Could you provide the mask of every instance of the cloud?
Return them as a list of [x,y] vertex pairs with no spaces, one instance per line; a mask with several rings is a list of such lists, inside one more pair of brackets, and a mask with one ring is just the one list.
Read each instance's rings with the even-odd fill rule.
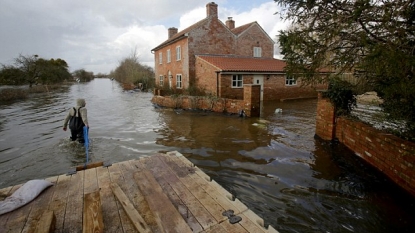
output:
[[[174,26],[181,30],[206,17],[206,2],[190,0],[175,1],[159,0],[124,0],[110,1],[92,0],[88,1],[80,0],[64,0],[60,1],[52,0],[2,0],[2,5],[0,9],[0,30],[3,34],[0,38],[0,64],[10,64],[19,54],[28,55],[38,54],[41,58],[62,58],[69,64],[71,71],[82,68],[95,73],[108,73],[116,68],[120,60],[127,57],[136,49],[140,62],[146,65],[154,66],[154,56],[150,50],[167,39],[167,29]],[[273,39],[279,29],[284,26],[274,14],[278,7],[273,1],[240,1],[238,6],[232,6],[233,1],[217,0],[219,17],[223,22],[231,15],[236,22],[236,27],[256,20]]]

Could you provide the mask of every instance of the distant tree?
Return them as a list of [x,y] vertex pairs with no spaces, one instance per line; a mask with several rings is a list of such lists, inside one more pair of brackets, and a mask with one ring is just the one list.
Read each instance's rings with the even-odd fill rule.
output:
[[53,59],[47,60],[40,58],[36,55],[27,56],[19,55],[19,57],[15,59],[14,66],[7,66],[3,65],[0,74],[0,83],[8,84],[13,85],[22,85],[27,84],[31,87],[36,84],[49,84],[62,82],[70,77],[67,64],[64,60],[60,59]]
[[296,27],[280,32],[279,40],[281,45],[282,53],[287,63],[286,71],[291,75],[297,76],[310,83],[321,81],[317,71],[329,68],[338,75],[351,71],[360,79],[364,79],[367,86],[377,91],[379,96],[384,99],[383,110],[393,119],[407,121],[407,131],[411,131],[415,137],[415,29],[415,0],[352,0],[348,1],[340,0],[274,0],[286,11],[280,12],[283,17],[291,21]]
[[38,83],[45,84],[50,84],[63,82],[63,81],[68,79],[72,77],[68,70],[68,66],[66,62],[64,60],[57,58],[59,59],[52,59],[48,60],[40,59],[37,60],[37,64],[40,68]]
[[119,66],[115,70],[110,73],[110,77],[111,77],[118,81],[122,83],[128,83],[138,85],[138,83],[142,83],[145,88],[150,88],[154,87],[154,72],[152,68],[148,66],[140,64],[136,50],[134,50],[130,56],[120,61]]
[[79,78],[82,82],[86,82],[90,81],[94,79],[94,75],[93,72],[89,72],[83,69],[80,69],[75,71],[71,74],[75,77]]
[[0,71],[0,85],[20,85],[25,84],[23,77],[24,77],[21,70],[13,66],[10,66],[2,65],[2,67]]

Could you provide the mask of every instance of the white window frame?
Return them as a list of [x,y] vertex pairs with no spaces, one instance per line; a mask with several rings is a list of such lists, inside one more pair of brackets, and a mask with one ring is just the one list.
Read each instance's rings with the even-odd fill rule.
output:
[[170,63],[171,61],[171,52],[169,48],[167,51],[167,63]]
[[181,89],[182,87],[182,75],[180,74],[176,74],[176,88]]
[[176,48],[176,61],[180,61],[181,59],[181,48],[182,47],[178,46]]
[[297,80],[293,77],[286,76],[285,79],[285,85],[288,86],[293,86],[297,85]]
[[159,84],[160,86],[164,86],[164,77],[165,76],[161,75],[159,77]]
[[242,88],[243,86],[243,78],[242,74],[234,74],[233,76],[232,74],[231,87],[234,88]]
[[163,58],[162,52],[159,52],[159,64],[162,64],[163,60],[162,58]]
[[253,50],[253,56],[256,57],[262,57],[262,48],[260,47],[254,47]]

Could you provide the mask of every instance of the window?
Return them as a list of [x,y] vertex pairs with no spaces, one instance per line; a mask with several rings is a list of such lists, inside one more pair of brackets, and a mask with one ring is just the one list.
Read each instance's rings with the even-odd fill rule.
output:
[[162,52],[159,52],[159,64],[162,64]]
[[181,48],[182,47],[178,46],[176,48],[176,61],[182,60],[181,59]]
[[287,76],[285,80],[286,82],[286,86],[290,86],[297,85],[297,80],[295,78],[291,77],[289,77]]
[[177,74],[176,77],[176,88],[182,88],[182,75],[181,74]]
[[160,86],[164,86],[164,77],[165,76],[161,75],[159,77],[159,84]]
[[170,63],[171,61],[171,52],[169,48],[167,51],[167,63]]
[[238,74],[240,75],[233,75],[232,78],[232,88],[241,88],[243,85],[243,79],[242,75]]
[[256,57],[262,57],[262,51],[261,47],[254,47],[254,51],[252,52],[254,52],[253,56]]

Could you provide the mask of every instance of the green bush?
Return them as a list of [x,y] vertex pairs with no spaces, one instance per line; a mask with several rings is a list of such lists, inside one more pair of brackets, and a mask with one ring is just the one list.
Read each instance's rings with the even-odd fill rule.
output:
[[328,90],[324,93],[324,97],[329,98],[335,108],[335,112],[336,116],[345,115],[350,115],[352,110],[356,105],[356,100],[354,91],[354,86],[348,82],[337,78],[332,78],[329,82]]

